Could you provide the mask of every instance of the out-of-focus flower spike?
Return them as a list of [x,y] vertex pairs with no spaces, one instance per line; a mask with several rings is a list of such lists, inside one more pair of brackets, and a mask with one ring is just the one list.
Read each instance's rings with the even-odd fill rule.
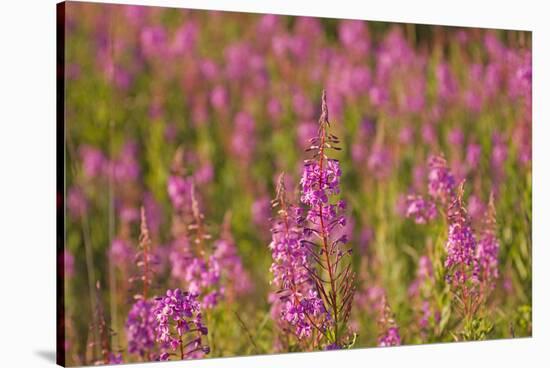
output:
[[384,295],[383,299],[381,315],[379,322],[381,333],[378,338],[378,346],[382,347],[397,346],[401,345],[401,339],[398,326],[393,316],[393,314],[387,300],[386,296]]
[[498,260],[498,255],[500,246],[496,232],[497,228],[496,217],[496,211],[494,203],[494,194],[491,193],[484,220],[484,225],[482,231],[481,238],[478,245],[477,255],[480,265],[481,278],[483,283],[491,290],[495,287],[495,280],[499,277]]

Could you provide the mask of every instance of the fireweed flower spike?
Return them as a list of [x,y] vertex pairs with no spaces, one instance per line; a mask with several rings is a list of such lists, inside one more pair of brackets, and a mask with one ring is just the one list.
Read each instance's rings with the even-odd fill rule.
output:
[[382,332],[378,339],[378,346],[383,347],[393,346],[397,346],[401,345],[401,338],[399,333],[399,329],[394,319],[390,308],[387,302],[385,296],[382,305],[382,309],[381,313],[382,315],[379,321],[379,324]]
[[197,251],[201,256],[205,256],[205,242],[212,238],[206,231],[204,221],[204,217],[203,213],[201,213],[198,201],[194,184],[191,184],[190,190],[191,196],[191,210],[193,218],[193,222],[188,226],[188,230],[195,233],[194,242]]
[[133,281],[141,280],[142,286],[142,293],[134,296],[137,301],[131,308],[128,314],[125,326],[128,344],[128,351],[132,354],[137,354],[142,358],[152,359],[151,351],[154,347],[155,343],[155,321],[152,311],[153,301],[147,298],[149,289],[152,282],[152,271],[151,264],[153,260],[151,250],[151,241],[147,224],[145,210],[142,206],[141,211],[141,220],[139,241],[140,251],[136,257],[136,266],[141,269],[141,275],[130,280]]
[[434,202],[425,199],[419,195],[409,195],[406,199],[407,203],[406,216],[414,218],[415,222],[418,224],[425,224],[434,219],[437,215],[437,210]]
[[431,155],[428,160],[428,193],[430,198],[426,198],[420,195],[414,194],[408,195],[406,199],[406,208],[405,215],[409,218],[413,218],[417,224],[425,224],[433,220],[437,217],[437,209],[436,204],[439,204],[446,208],[452,197],[455,189],[455,179],[450,170],[445,159],[442,155]]
[[172,267],[172,276],[184,283],[186,290],[198,296],[202,303],[203,308],[211,308],[218,304],[218,300],[222,297],[222,291],[219,286],[220,276],[220,265],[217,259],[207,246],[211,236],[207,231],[203,215],[201,212],[198,198],[192,178],[184,177],[184,157],[182,148],[179,147],[174,157],[171,169],[171,175],[168,182],[168,191],[174,210],[174,215],[172,227],[172,231],[174,238],[171,251],[169,256]]
[[477,242],[470,221],[467,211],[464,207],[463,203],[464,187],[463,181],[458,188],[456,195],[450,204],[448,210],[448,237],[446,245],[447,256],[444,265],[447,271],[447,281],[450,283],[454,293],[459,302],[459,307],[467,323],[474,316],[480,305],[481,300],[479,297],[479,284],[480,278],[479,262],[476,257],[477,249]]
[[474,281],[478,281],[478,267],[476,257],[476,251],[477,245],[473,230],[466,210],[463,205],[463,194],[464,192],[463,183],[458,188],[456,196],[451,203],[448,210],[448,220],[449,224],[448,233],[448,239],[446,244],[447,256],[445,262],[445,266],[449,271],[450,281],[454,284],[464,284],[470,280]]
[[207,231],[203,213],[201,212],[194,185],[192,183],[190,188],[191,198],[192,223],[187,227],[193,242],[192,249],[194,253],[194,257],[190,261],[186,269],[184,276],[189,292],[199,295],[204,308],[211,308],[217,305],[219,300],[223,295],[220,286],[220,264],[216,256],[207,250],[207,242],[211,239],[211,235]]
[[123,238],[114,238],[109,249],[108,255],[115,266],[121,269],[125,269],[133,260],[135,256],[135,250],[132,245]]
[[185,170],[184,165],[184,152],[182,147],[178,147],[174,155],[167,184],[167,189],[170,200],[177,217],[185,217],[186,211],[190,206],[190,194],[191,180],[184,177]]
[[478,246],[477,251],[477,257],[480,267],[480,277],[483,284],[490,292],[495,286],[495,282],[499,275],[498,264],[499,242],[496,233],[496,216],[494,204],[494,195],[491,194],[484,221],[484,226]]
[[131,308],[128,314],[125,326],[128,344],[128,352],[131,354],[138,354],[142,359],[146,358],[150,361],[152,357],[150,351],[155,347],[155,319],[152,312],[153,302],[150,300],[139,299]]
[[379,337],[378,340],[378,346],[397,346],[401,345],[401,338],[399,335],[399,329],[396,327],[391,326],[387,329],[384,334]]
[[152,282],[152,267],[155,260],[151,250],[151,239],[149,233],[145,211],[143,207],[141,209],[141,220],[139,240],[139,245],[140,249],[136,256],[136,266],[141,269],[141,275],[130,279],[131,282],[141,281],[142,285],[142,294],[137,294],[133,297],[136,299],[148,299],[148,291]]
[[420,330],[420,336],[425,342],[426,335],[431,332],[440,320],[440,313],[434,300],[435,285],[436,281],[432,262],[428,256],[424,255],[419,258],[416,277],[409,287],[408,292],[408,296],[417,316],[416,322]]
[[442,155],[436,155],[429,158],[428,164],[429,168],[428,181],[428,191],[433,200],[439,201],[443,204],[447,204],[451,200],[455,185],[455,180],[449,168],[445,159]]
[[113,352],[111,344],[111,338],[115,333],[107,324],[103,307],[101,300],[101,288],[100,283],[98,280],[96,283],[95,298],[96,296],[95,314],[96,326],[92,326],[92,330],[96,329],[97,334],[89,345],[91,347],[98,347],[101,357],[102,358],[95,361],[95,365],[106,364],[122,364],[122,354]]
[[277,322],[281,329],[286,330],[296,336],[299,341],[312,337],[314,331],[318,332],[321,337],[325,334],[327,318],[326,311],[322,301],[317,294],[314,283],[310,275],[309,270],[312,266],[308,251],[302,243],[303,235],[303,230],[298,223],[298,218],[301,214],[301,209],[289,203],[286,197],[283,173],[278,180],[276,199],[272,202],[274,207],[278,207],[277,215],[273,222],[272,233],[272,240],[269,246],[272,252],[273,262],[270,269],[273,275],[272,284],[277,287],[277,297],[273,302],[273,309],[280,311]]
[[248,272],[245,268],[238,252],[237,246],[231,232],[231,213],[227,212],[224,217],[220,238],[215,243],[215,249],[213,254],[214,258],[218,260],[221,272],[221,282],[224,286],[225,292],[225,296],[229,301],[233,301],[239,296],[246,295],[252,288],[252,281]]
[[331,318],[329,337],[329,343],[333,343],[342,348],[345,344],[343,335],[346,331],[346,324],[350,314],[355,288],[355,274],[351,268],[349,257],[351,250],[346,248],[347,238],[346,234],[337,236],[337,227],[345,226],[346,220],[343,214],[346,206],[343,200],[337,202],[332,198],[340,193],[340,183],[341,171],[339,161],[328,157],[327,150],[341,150],[337,145],[340,139],[328,132],[330,126],[325,91],[323,91],[318,136],[311,139],[311,145],[306,151],[313,152],[313,156],[305,161],[301,183],[302,188],[301,201],[306,207],[306,214],[299,220],[305,225],[303,243],[313,260],[315,267],[309,269],[309,273],[315,284],[324,306]]
[[416,274],[416,278],[410,286],[408,292],[409,296],[413,296],[419,293],[421,285],[427,280],[431,279],[433,276],[433,267],[430,258],[427,256],[421,256],[418,262],[418,266]]
[[[156,323],[156,341],[167,344],[181,359],[196,358],[209,353],[209,347],[202,342],[203,336],[208,335],[208,328],[202,323],[201,310],[201,305],[197,300],[196,295],[181,291],[180,289],[168,290],[165,296],[156,298],[153,309],[153,313]],[[160,355],[160,360],[168,360],[170,355],[166,352]]]
[[171,231],[172,235],[171,249],[169,254],[169,258],[171,266],[171,276],[180,281],[185,281],[187,270],[190,263],[193,258],[191,243],[188,232],[188,226],[192,217],[190,213],[191,203],[190,196],[191,180],[183,177],[185,173],[184,162],[184,153],[182,148],[179,146],[174,155],[171,166],[168,181],[167,190],[173,210]]

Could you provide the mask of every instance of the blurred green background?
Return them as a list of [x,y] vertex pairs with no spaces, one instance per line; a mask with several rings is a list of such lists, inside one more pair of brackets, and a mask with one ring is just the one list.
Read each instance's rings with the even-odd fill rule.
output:
[[[90,324],[94,317],[94,284],[101,282],[100,299],[108,325],[116,334],[110,338],[113,351],[122,350],[125,362],[139,360],[126,353],[124,325],[134,291],[127,280],[135,271],[132,257],[112,255],[112,240],[123,237],[137,250],[139,223],[133,213],[143,205],[157,208],[152,239],[160,260],[153,285],[156,295],[182,284],[170,275],[171,220],[173,212],[166,186],[177,147],[183,150],[185,175],[194,177],[210,233],[217,239],[226,213],[231,211],[231,231],[254,288],[238,300],[224,302],[208,313],[210,356],[250,355],[277,352],[275,343],[278,332],[270,314],[270,222],[275,179],[285,171],[295,201],[307,138],[315,135],[322,90],[326,88],[333,133],[341,137],[343,150],[337,155],[343,168],[342,196],[348,203],[349,229],[359,283],[351,324],[358,335],[355,347],[375,346],[379,332],[375,307],[378,290],[384,290],[405,344],[455,340],[450,329],[423,335],[418,332],[418,308],[407,292],[415,277],[419,257],[433,251],[435,259],[441,259],[447,231],[444,220],[421,226],[403,216],[400,206],[406,193],[426,193],[426,158],[431,154],[445,154],[456,177],[466,179],[466,197],[487,204],[491,190],[496,193],[500,279],[486,307],[491,327],[486,338],[505,338],[531,335],[531,130],[530,85],[525,88],[522,74],[530,65],[531,33],[525,32],[374,22],[347,22],[342,20],[96,4],[68,3],[66,17],[66,179],[68,207],[66,249],[73,259],[74,269],[65,271],[67,356],[69,365],[94,362]],[[481,148],[476,167],[466,165],[469,143]],[[473,225],[477,230],[482,222],[472,213]],[[450,303],[444,298],[439,301],[442,310]]]

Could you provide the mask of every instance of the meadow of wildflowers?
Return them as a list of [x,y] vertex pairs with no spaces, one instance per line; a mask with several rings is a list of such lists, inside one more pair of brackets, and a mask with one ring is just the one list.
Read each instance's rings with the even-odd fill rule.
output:
[[58,276],[64,278],[64,307],[58,325],[58,348],[64,352],[64,365],[108,364],[479,340],[531,336],[531,34],[527,32],[390,23],[69,2],[59,20],[65,35],[64,81],[65,89],[65,248],[58,256]]

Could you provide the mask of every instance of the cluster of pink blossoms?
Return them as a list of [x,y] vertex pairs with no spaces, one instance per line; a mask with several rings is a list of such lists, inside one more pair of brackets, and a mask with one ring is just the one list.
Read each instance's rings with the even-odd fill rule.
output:
[[326,314],[323,304],[316,292],[309,270],[313,267],[310,255],[303,243],[304,230],[299,224],[298,219],[303,211],[299,208],[287,202],[283,176],[280,177],[277,190],[277,197],[273,204],[279,206],[278,215],[273,224],[272,231],[272,240],[269,246],[272,252],[273,262],[270,269],[273,275],[272,284],[278,288],[279,297],[275,301],[275,307],[279,307],[279,323],[290,325],[295,335],[300,339],[310,337],[316,323],[324,330]]
[[[156,298],[153,313],[156,323],[156,339],[161,342],[165,343],[174,351],[180,350],[177,354],[182,359],[189,357],[195,357],[209,353],[209,347],[203,344],[202,338],[208,334],[208,330],[202,322],[200,303],[197,300],[196,296],[187,292],[183,292],[179,289],[167,291],[165,296]],[[167,351],[160,355],[160,360],[168,360],[170,355]]]

